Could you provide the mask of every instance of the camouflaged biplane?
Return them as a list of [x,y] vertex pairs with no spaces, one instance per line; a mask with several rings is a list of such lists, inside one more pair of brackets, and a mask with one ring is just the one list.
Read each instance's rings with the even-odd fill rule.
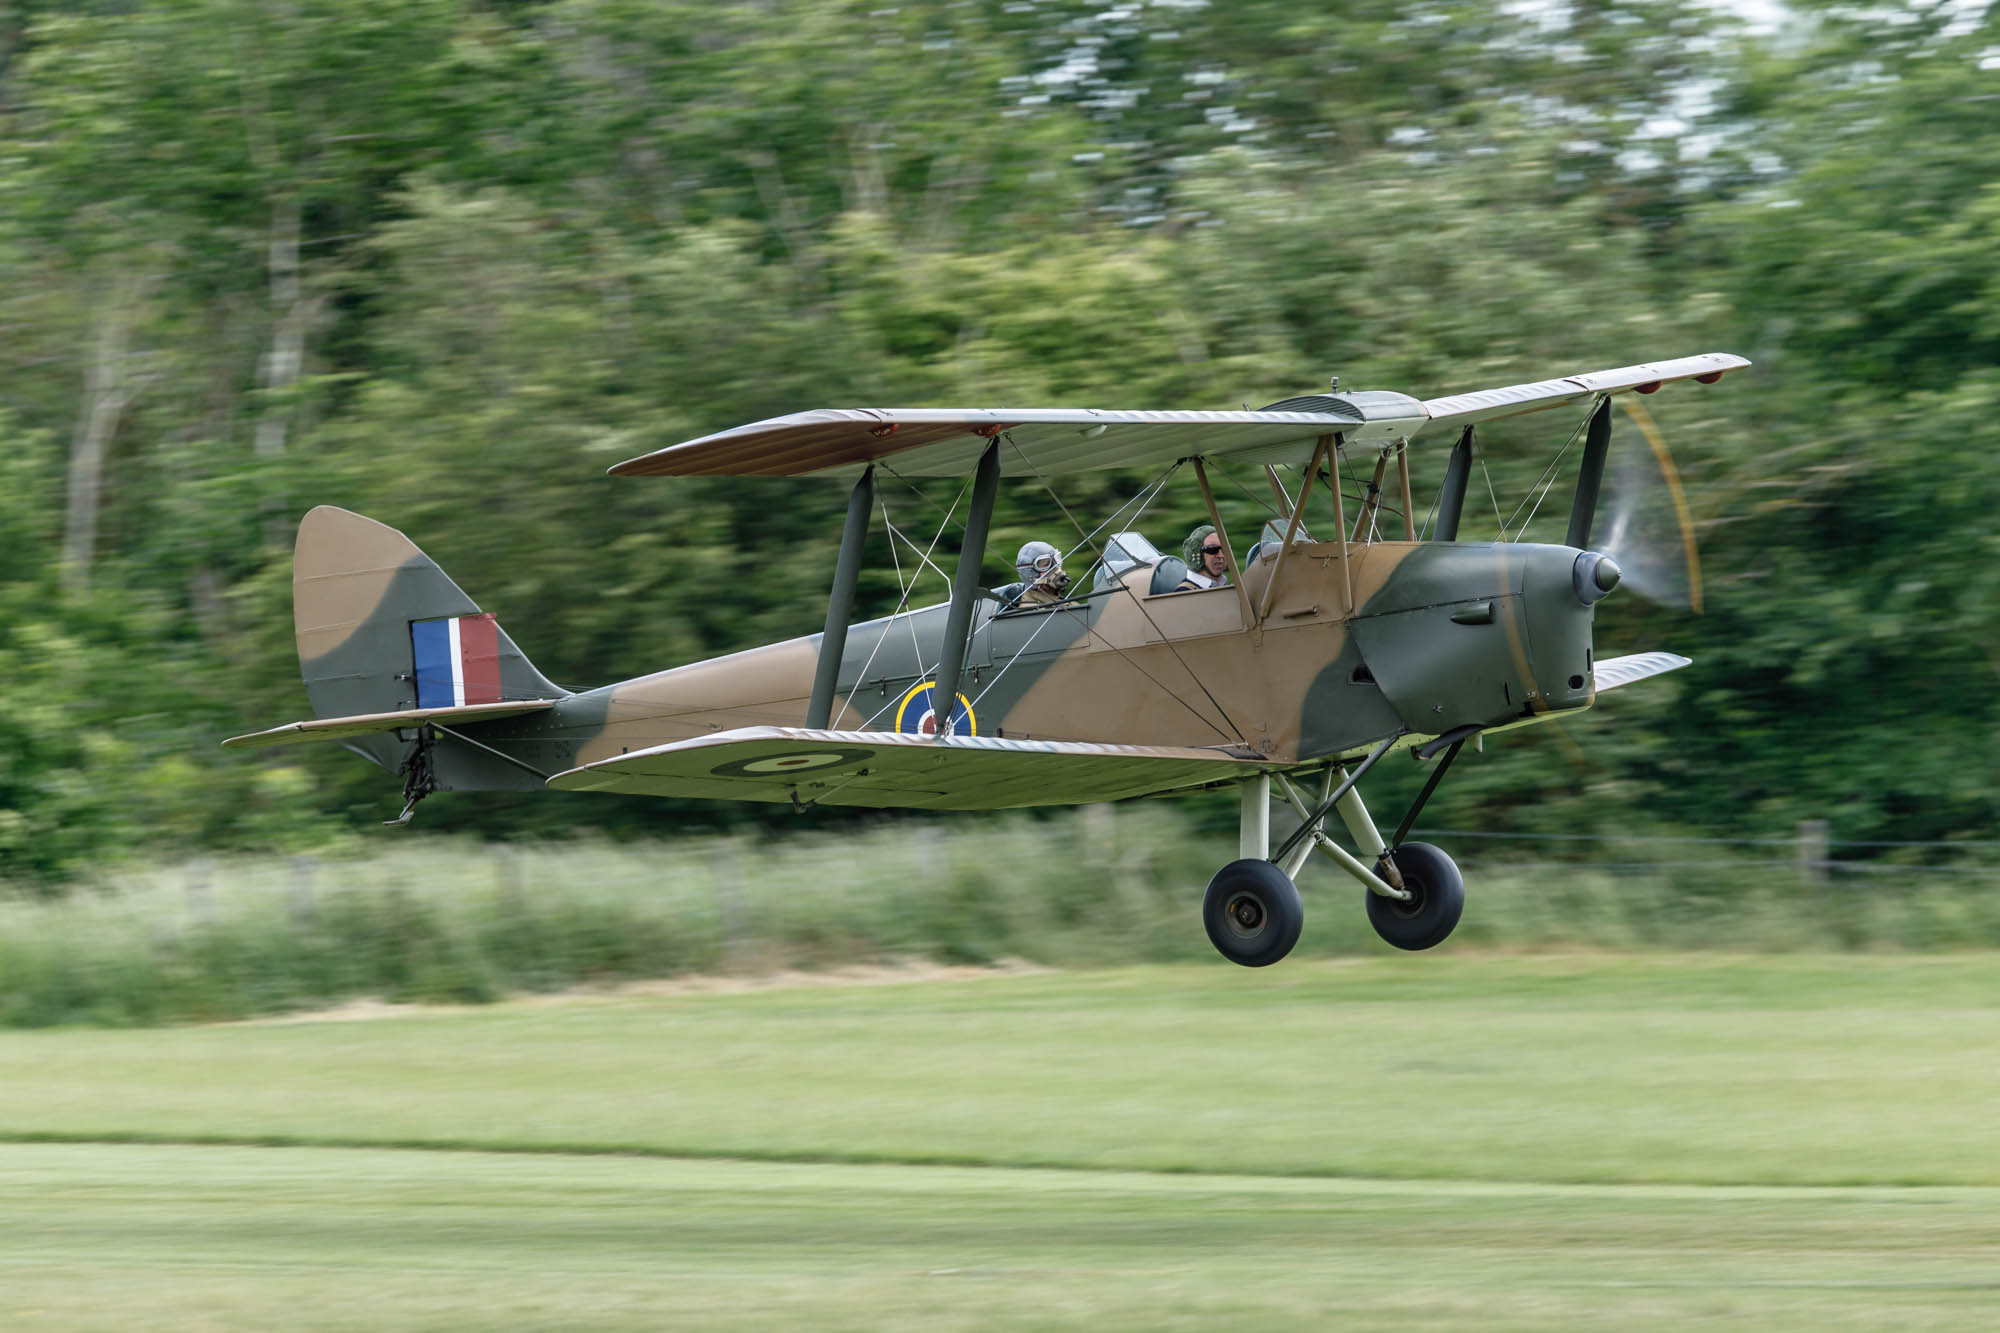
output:
[[[300,523],[294,575],[296,638],[313,719],[229,740],[231,747],[330,739],[403,777],[405,811],[432,791],[542,788],[819,805],[966,810],[1093,802],[1230,785],[1241,790],[1240,857],[1215,873],[1204,898],[1204,924],[1221,954],[1245,966],[1275,963],[1296,943],[1303,916],[1294,878],[1316,849],[1361,881],[1371,924],[1393,946],[1422,950],[1447,938],[1463,910],[1462,878],[1444,851],[1403,837],[1467,741],[1589,707],[1601,693],[1688,663],[1665,651],[1597,659],[1592,638],[1593,607],[1622,577],[1590,539],[1611,433],[1610,398],[1684,380],[1711,383],[1746,360],[1710,354],[1427,400],[1392,392],[1328,392],[1254,411],[824,410],[779,417],[672,446],[613,466],[619,476],[841,477],[853,486],[823,632],[576,693],[549,682],[496,622],[400,532],[343,509],[316,507]],[[1084,543],[1095,564],[1062,599],[1034,604],[980,583],[995,495],[1002,475],[1038,479],[1095,468],[1165,468],[1148,495],[1185,464],[1224,545],[1227,586],[1183,590],[1184,566],[1131,527]],[[1582,409],[1584,450],[1563,545],[1456,541],[1480,421],[1562,407]],[[969,478],[970,496],[949,601],[848,625],[879,471],[901,478]],[[1231,544],[1210,486],[1209,463],[1262,465],[1278,513],[1254,547]],[[1364,807],[1357,783],[1386,753],[1406,747],[1435,764],[1422,793],[1386,840]],[[1457,429],[1424,541],[1410,499],[1408,442]],[[1269,821],[1274,792],[1300,819],[1274,849]],[[1400,541],[1381,537],[1386,485],[1400,491]],[[1331,518],[1332,541],[1308,536],[1309,503]],[[1351,516],[1342,480],[1373,470]],[[1351,853],[1324,830],[1336,814],[1355,844]]]

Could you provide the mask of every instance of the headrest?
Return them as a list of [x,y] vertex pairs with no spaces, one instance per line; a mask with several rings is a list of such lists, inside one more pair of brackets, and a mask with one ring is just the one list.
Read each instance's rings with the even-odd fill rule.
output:
[[1160,559],[1154,566],[1149,588],[1149,595],[1174,591],[1187,576],[1189,568],[1184,561],[1177,557],[1166,556]]

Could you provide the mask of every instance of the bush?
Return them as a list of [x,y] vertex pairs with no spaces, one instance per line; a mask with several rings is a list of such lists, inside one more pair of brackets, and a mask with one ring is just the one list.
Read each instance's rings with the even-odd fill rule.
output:
[[[1137,803],[1036,818],[957,824],[888,823],[860,832],[764,840],[717,838],[637,845],[486,846],[435,839],[369,858],[205,860],[109,880],[60,900],[0,899],[0,1026],[134,1025],[250,1018],[374,996],[397,1002],[482,1003],[510,994],[692,974],[812,969],[904,959],[984,966],[1016,960],[1057,967],[1213,958],[1199,922],[1200,895],[1212,870],[1234,856],[1234,841],[1199,831],[1162,806]],[[1886,872],[1806,884],[1787,863],[1743,859],[1676,864],[1467,863],[1468,910],[1450,947],[1518,949],[1935,949],[2000,946],[2000,900],[1977,871],[1921,876]],[[1311,865],[1300,877],[1308,913],[1303,956],[1382,951],[1363,918],[1362,888],[1328,865]]]

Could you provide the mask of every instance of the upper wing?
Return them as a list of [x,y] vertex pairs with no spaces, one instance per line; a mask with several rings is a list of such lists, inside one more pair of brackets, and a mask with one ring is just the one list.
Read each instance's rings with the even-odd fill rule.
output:
[[619,463],[609,470],[617,475],[734,476],[853,475],[872,463],[891,461],[901,475],[969,476],[993,437],[1004,434],[1003,471],[1022,465],[1044,475],[1108,468],[1156,466],[1193,455],[1303,466],[1320,435],[1340,434],[1344,448],[1407,439],[1430,423],[1467,423],[1581,402],[1597,393],[1648,392],[1672,380],[1694,378],[1707,382],[1750,363],[1740,356],[1715,353],[1422,401],[1395,392],[1369,391],[1286,400],[1298,411],[1115,411],[1088,409],[823,409],[773,418],[681,443]]
[[883,731],[828,731],[783,727],[752,727],[650,748],[556,774],[547,781],[551,788],[699,798],[873,807],[967,810],[1097,802],[1232,779],[1272,765],[1217,751],[963,737],[946,739]]
[[1369,393],[1314,399],[1314,411],[1108,411],[1081,409],[825,409],[769,419],[659,450],[615,465],[610,472],[622,475],[795,476],[856,473],[870,463],[890,461],[899,474],[918,476],[969,476],[994,435],[1006,434],[1002,470],[1026,466],[1045,475],[1106,468],[1162,465],[1193,454],[1303,466],[1320,436],[1339,432],[1349,444],[1406,437],[1425,421],[1420,403],[1402,394]]
[[1685,358],[1593,372],[1562,378],[1425,400],[1422,405],[1429,421],[1444,424],[1464,424],[1581,403],[1595,394],[1631,391],[1650,393],[1666,383],[1692,378],[1709,384],[1726,372],[1751,365],[1747,359],[1727,353],[1710,353]]
[[334,740],[419,726],[428,722],[482,722],[554,708],[555,700],[503,702],[414,709],[294,722],[276,728],[229,738],[221,742],[227,748],[252,748],[320,740]]

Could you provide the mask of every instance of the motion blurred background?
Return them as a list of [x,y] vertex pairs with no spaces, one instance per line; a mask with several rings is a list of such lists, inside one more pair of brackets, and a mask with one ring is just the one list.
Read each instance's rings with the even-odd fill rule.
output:
[[[1992,1327],[2000,1249],[2000,987],[2000,183],[2000,32],[1986,0],[1692,5],[1674,0],[1012,0],[696,3],[679,0],[0,0],[0,1307],[7,1327],[853,1328],[1748,1327]],[[1597,619],[1600,652],[1675,649],[1695,665],[1463,757],[1418,829],[1465,865],[1469,907],[1443,949],[1389,957],[1344,875],[1309,869],[1301,949],[1259,973],[1215,959],[1198,926],[1201,886],[1237,845],[1230,797],[934,820],[534,794],[438,795],[396,831],[397,782],[333,746],[225,754],[220,739],[304,716],[289,604],[293,528],[315,503],[360,509],[417,539],[556,681],[580,688],[819,629],[846,491],[816,483],[608,479],[609,463],[734,424],[819,406],[1048,404],[1229,409],[1341,385],[1433,396],[1712,350],[1752,357],[1753,369],[1647,399],[1681,475],[1701,552],[1701,612],[1652,452],[1621,415],[1603,523],[1644,534]],[[1573,423],[1533,416],[1486,431],[1462,535],[1559,538],[1570,472],[1536,511],[1532,486]],[[1145,479],[1005,486],[986,575],[1029,536],[1069,544]],[[860,611],[889,612],[913,563],[876,525]],[[927,541],[953,494],[882,488],[897,528]],[[1387,761],[1368,795],[1392,822],[1426,770]],[[1168,548],[1203,514],[1170,490],[1141,526]],[[1262,519],[1254,473],[1218,485],[1232,534]],[[1418,441],[1416,509],[1429,508],[1449,441]]]
[[[21,895],[52,897],[168,866],[196,912],[219,857],[281,857],[255,873],[299,884],[328,864],[421,854],[427,839],[623,842],[697,830],[758,841],[780,830],[867,835],[856,818],[540,793],[436,798],[394,836],[395,780],[330,746],[225,755],[218,739],[305,715],[290,631],[290,535],[311,504],[348,505],[409,532],[562,683],[584,687],[818,628],[845,493],[817,483],[607,479],[608,463],[732,424],[821,405],[1063,403],[1140,408],[1253,406],[1340,382],[1433,395],[1713,349],[1751,356],[1753,371],[1650,400],[1680,467],[1702,551],[1703,615],[1681,575],[1662,600],[1614,596],[1598,614],[1601,650],[1676,649],[1696,664],[1564,725],[1500,739],[1446,783],[1426,821],[1468,865],[1549,884],[1586,861],[1700,917],[1773,895],[1867,912],[1927,893],[1988,930],[2000,799],[2000,466],[1999,39],[1987,4],[1375,3],[1023,0],[925,5],[172,0],[142,5],[29,1],[0,12],[0,876]],[[1466,537],[1496,536],[1571,424],[1536,418],[1484,438],[1493,503],[1467,505]],[[989,575],[1022,538],[1072,532],[1048,493],[1020,484],[1003,494]],[[1068,509],[1094,523],[1141,481],[1093,474],[1063,488]],[[1229,836],[1232,810],[1196,804],[1140,841]],[[894,607],[898,566],[878,525],[861,609]],[[950,490],[884,495],[906,530],[931,531]],[[1200,517],[1190,493],[1148,516],[1163,545]],[[1199,846],[1154,868],[1197,889],[1214,860]],[[1417,458],[1420,511],[1443,473],[1441,440]],[[1422,777],[1407,765],[1374,798],[1384,819]],[[1820,913],[1819,939],[1859,944],[1875,936]],[[1232,526],[1262,512],[1223,486]],[[1652,466],[1636,433],[1621,425],[1620,453]],[[1049,837],[1116,841],[1059,819]],[[964,819],[926,837],[984,836]]]

